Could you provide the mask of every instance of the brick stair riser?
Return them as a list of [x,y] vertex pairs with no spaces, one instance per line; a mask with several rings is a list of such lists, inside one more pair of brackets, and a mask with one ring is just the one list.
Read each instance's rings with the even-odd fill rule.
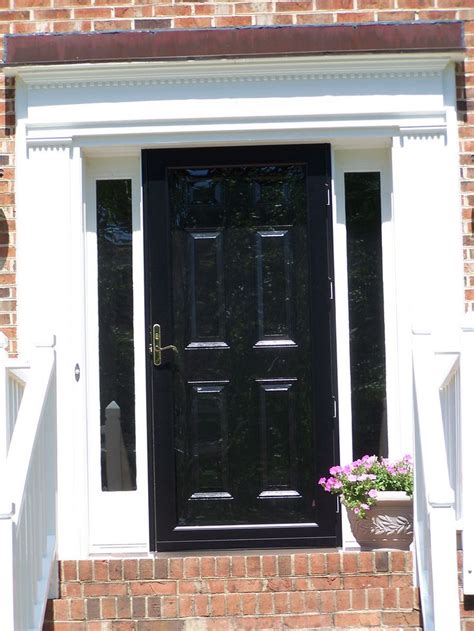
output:
[[370,553],[315,553],[247,555],[197,556],[147,559],[120,559],[85,561],[65,561],[60,564],[61,598],[50,603],[45,630],[50,631],[105,631],[198,630],[277,629],[393,628],[419,629],[420,620],[417,590],[412,586],[412,558],[410,553],[394,551]]

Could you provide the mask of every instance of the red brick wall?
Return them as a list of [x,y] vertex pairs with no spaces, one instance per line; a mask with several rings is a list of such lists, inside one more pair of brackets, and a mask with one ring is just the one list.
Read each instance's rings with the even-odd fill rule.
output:
[[183,631],[189,627],[183,620],[192,618],[200,630],[221,631],[263,629],[370,628],[374,629],[397,628],[418,631],[421,623],[417,589],[413,585],[411,553],[403,551],[350,553],[302,552],[298,554],[252,553],[212,556],[162,556],[155,559],[125,559],[85,561],[64,561],[60,563],[60,599],[49,602],[43,631],[96,631],[108,629],[116,631]]
[[10,340],[10,349],[11,353],[16,353],[16,321],[15,252],[15,218],[14,195],[14,166],[15,162],[14,149],[14,84],[11,79],[6,79],[0,75],[0,213],[0,330],[4,332]]
[[[459,67],[458,94],[460,133],[460,153],[465,269],[465,295],[467,308],[474,310],[474,42],[474,0],[276,0],[256,2],[216,0],[212,2],[179,0],[149,2],[145,0],[0,0],[0,38],[6,33],[30,33],[171,28],[231,27],[236,26],[357,22],[378,21],[447,20],[457,19],[465,22],[466,43],[469,49],[468,60]],[[13,86],[2,80],[0,87],[2,104],[0,114],[4,118],[0,130],[0,206],[0,327],[11,340],[10,351],[16,351],[15,276],[14,167]],[[4,46],[0,39],[0,50]]]

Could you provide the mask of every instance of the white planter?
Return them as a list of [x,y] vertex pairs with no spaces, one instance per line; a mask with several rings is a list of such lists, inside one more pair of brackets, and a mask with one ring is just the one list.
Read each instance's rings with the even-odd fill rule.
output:
[[348,510],[349,520],[354,537],[362,550],[381,549],[393,549],[408,550],[413,538],[413,500],[402,491],[380,491],[377,500],[377,504],[368,511],[366,517],[362,519],[358,518],[352,511]]

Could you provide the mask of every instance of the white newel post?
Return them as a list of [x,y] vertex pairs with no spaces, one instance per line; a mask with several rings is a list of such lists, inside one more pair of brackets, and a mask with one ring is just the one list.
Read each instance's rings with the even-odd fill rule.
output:
[[443,422],[435,368],[432,336],[430,332],[421,328],[413,331],[413,352],[416,399],[415,464],[415,536],[417,556],[417,564],[423,608],[424,628],[428,631],[460,630],[459,605],[457,588],[456,533],[454,502],[454,493],[450,486]]
[[9,434],[9,429],[8,425],[9,421],[7,414],[7,384],[6,365],[8,342],[8,338],[0,331],[0,421],[1,425],[0,430],[0,461],[3,461],[6,457],[8,448]]
[[[15,629],[14,603],[14,582],[13,559],[13,514],[14,508],[6,493],[2,490],[0,502],[0,556],[1,560],[0,567],[0,607],[2,622],[3,629]],[[0,475],[3,479],[4,466],[0,470]]]
[[4,483],[6,476],[6,460],[8,448],[9,432],[6,408],[6,365],[8,340],[4,334],[0,332],[0,422],[1,426],[0,441],[0,478],[3,482],[0,486],[0,583],[0,609],[3,629],[14,629],[14,604],[13,581],[13,521],[14,507],[10,499],[8,486]]
[[465,316],[462,329],[461,378],[461,442],[462,502],[462,518],[463,532],[462,536],[463,550],[463,584],[464,594],[474,595],[474,498],[472,488],[474,477],[472,465],[473,456],[472,451],[474,443],[474,312],[469,312]]

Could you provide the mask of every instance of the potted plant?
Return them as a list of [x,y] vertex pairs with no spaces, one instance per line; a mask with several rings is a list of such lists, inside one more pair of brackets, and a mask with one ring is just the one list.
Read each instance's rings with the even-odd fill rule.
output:
[[393,462],[385,458],[365,455],[360,459],[345,466],[334,466],[329,470],[330,478],[320,478],[319,483],[326,491],[340,496],[342,502],[347,509],[352,532],[361,549],[387,548],[408,549],[413,537],[413,464],[411,456],[406,455],[401,459]]

